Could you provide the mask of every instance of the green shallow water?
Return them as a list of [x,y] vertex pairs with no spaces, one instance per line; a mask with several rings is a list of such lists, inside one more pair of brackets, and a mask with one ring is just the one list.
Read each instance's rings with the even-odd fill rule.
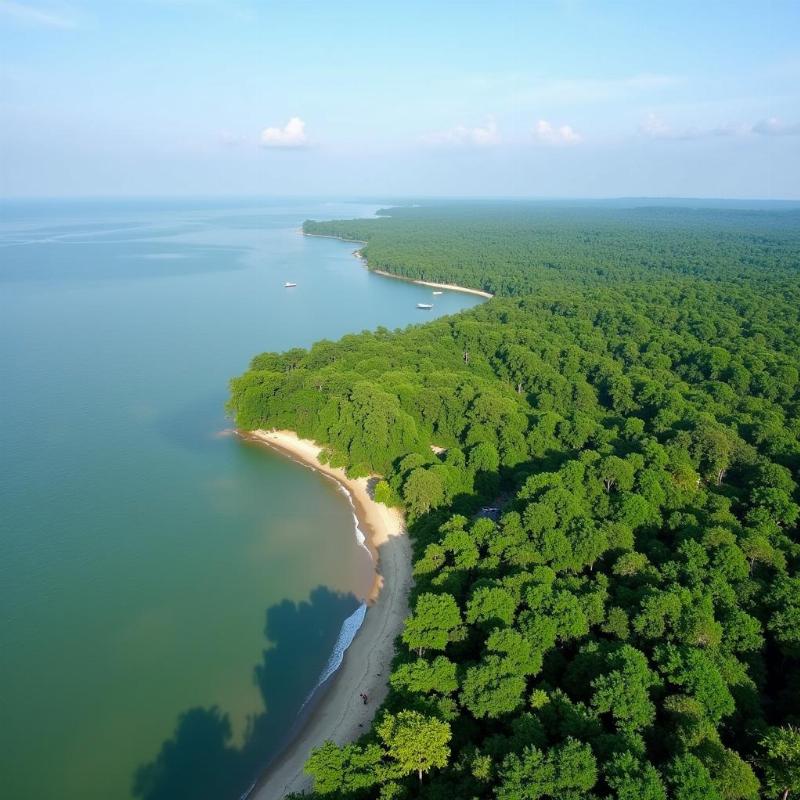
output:
[[[369,580],[369,558],[355,540],[350,506],[332,483],[285,459],[224,433],[229,424],[223,413],[227,382],[258,351],[299,346],[380,325],[395,327],[421,320],[414,304],[430,299],[430,290],[368,274],[351,256],[354,245],[297,235],[302,219],[369,215],[378,207],[346,202],[6,202],[0,205],[0,688],[0,783],[3,797],[78,800],[236,797],[275,749],[329,658],[343,621],[356,609]],[[479,298],[446,292],[425,319],[474,305]],[[289,292],[281,287],[286,279],[300,284]]]

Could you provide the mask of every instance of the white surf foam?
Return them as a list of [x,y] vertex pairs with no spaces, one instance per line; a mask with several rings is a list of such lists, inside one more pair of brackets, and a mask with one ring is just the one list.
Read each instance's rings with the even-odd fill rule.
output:
[[321,673],[316,685],[304,702],[300,710],[301,712],[319,687],[323,685],[338,669],[341,665],[346,651],[352,643],[364,620],[367,609],[366,603],[362,602],[360,606],[348,617],[343,622],[337,639],[332,652],[326,664]]
[[302,461],[292,458],[297,463],[316,473],[321,475],[336,484],[338,490],[346,496],[351,507],[354,523],[354,531],[356,539],[359,545],[365,549],[369,555],[371,560],[373,560],[372,554],[366,544],[366,537],[364,533],[360,528],[355,505],[351,492],[334,477],[324,472],[319,470],[313,466]]
[[338,490],[346,496],[351,507],[354,523],[354,529],[356,538],[360,546],[364,548],[372,559],[372,555],[366,544],[366,536],[359,526],[359,521],[356,513],[354,500],[350,491],[340,483],[337,481]]

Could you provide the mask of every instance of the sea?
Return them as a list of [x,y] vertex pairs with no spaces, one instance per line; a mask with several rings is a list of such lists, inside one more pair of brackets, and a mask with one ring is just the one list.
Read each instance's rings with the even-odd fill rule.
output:
[[[451,291],[434,298],[426,287],[373,275],[352,255],[357,244],[300,235],[302,220],[373,216],[381,201],[250,199],[0,200],[0,782],[2,797],[44,800],[164,800],[238,797],[281,747],[296,715],[317,684],[335,668],[365,613],[361,600],[372,581],[369,554],[359,543],[350,503],[333,482],[283,456],[234,436],[224,408],[229,381],[259,352],[299,347],[366,329],[402,327],[476,305],[481,298]],[[417,302],[434,302],[430,312],[416,309]]]

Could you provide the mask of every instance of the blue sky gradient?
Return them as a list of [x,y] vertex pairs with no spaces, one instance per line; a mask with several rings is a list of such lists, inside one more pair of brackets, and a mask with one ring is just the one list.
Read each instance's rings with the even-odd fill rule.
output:
[[800,2],[591,2],[580,0],[529,2],[248,2],[241,0],[118,0],[113,3],[72,0],[0,0],[0,196],[309,194],[581,197],[646,196],[800,198]]

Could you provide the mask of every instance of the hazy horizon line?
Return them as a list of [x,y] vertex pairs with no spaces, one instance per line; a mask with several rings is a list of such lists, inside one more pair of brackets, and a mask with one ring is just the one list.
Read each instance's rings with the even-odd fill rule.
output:
[[438,200],[457,201],[486,201],[584,202],[659,201],[674,202],[678,201],[774,203],[800,205],[800,197],[763,197],[741,196],[685,195],[594,195],[474,194],[426,194],[388,193],[384,195],[370,194],[303,193],[287,194],[255,193],[188,194],[179,193],[139,193],[133,194],[88,194],[14,195],[0,196],[0,203],[28,201],[105,201],[150,200],[331,200],[350,202]]

